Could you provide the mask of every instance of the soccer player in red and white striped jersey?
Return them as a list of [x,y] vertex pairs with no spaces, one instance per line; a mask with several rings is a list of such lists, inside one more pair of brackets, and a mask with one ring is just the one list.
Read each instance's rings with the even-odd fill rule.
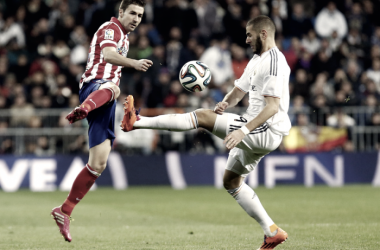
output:
[[89,126],[89,160],[84,169],[79,173],[74,182],[69,195],[62,205],[53,209],[51,213],[59,228],[60,232],[66,241],[71,242],[71,236],[69,231],[70,217],[73,210],[80,200],[84,197],[95,181],[101,174],[106,166],[107,160],[115,138],[114,131],[115,113],[116,99],[120,93],[119,87],[122,67],[130,67],[145,72],[153,63],[148,59],[136,60],[127,58],[127,54],[129,47],[128,34],[133,31],[140,24],[144,11],[145,4],[143,0],[123,0],[120,5],[118,18],[112,17],[111,20],[101,25],[91,41],[86,69],[80,81],[79,89],[80,87],[79,96],[81,105],[73,110],[66,118],[72,123],[82,119],[87,118]]
[[106,22],[102,25],[100,27],[96,33],[95,33],[90,45],[89,51],[88,60],[85,72],[82,76],[80,83],[80,89],[86,83],[94,79],[103,79],[108,80],[114,83],[118,86],[120,81],[121,73],[122,66],[109,63],[105,59],[102,50],[107,47],[111,47],[116,48],[118,53],[126,58],[129,47],[128,33],[124,27],[121,24],[117,18],[112,17],[110,21]]

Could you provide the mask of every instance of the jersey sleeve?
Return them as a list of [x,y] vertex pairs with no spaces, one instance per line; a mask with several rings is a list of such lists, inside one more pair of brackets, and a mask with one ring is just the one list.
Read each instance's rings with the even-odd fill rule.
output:
[[263,96],[268,96],[272,97],[281,98],[283,89],[283,68],[282,68],[276,51],[271,51],[270,57],[266,61],[261,69],[262,69],[262,72],[263,86],[261,94]]
[[102,49],[105,47],[115,47],[116,49],[118,41],[121,39],[121,33],[119,27],[115,24],[111,23],[98,31],[98,36],[99,36],[98,40],[100,45],[101,50]]
[[249,69],[248,71],[249,62],[245,69],[242,75],[239,79],[235,80],[234,85],[241,90],[246,93],[249,92],[250,81],[249,74]]

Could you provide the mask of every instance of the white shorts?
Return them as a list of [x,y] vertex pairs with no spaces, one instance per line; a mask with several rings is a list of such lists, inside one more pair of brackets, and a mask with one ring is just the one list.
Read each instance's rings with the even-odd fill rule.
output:
[[[282,135],[274,134],[267,123],[265,123],[252,131],[248,135],[244,137],[243,141],[230,151],[229,156],[234,158],[242,164],[245,168],[234,168],[233,164],[227,164],[226,169],[236,173],[244,177],[248,175],[258,164],[262,157],[274,150],[280,145],[283,137]],[[235,114],[225,113],[222,115],[218,115],[212,133],[222,139],[223,139],[230,133],[245,125],[248,121],[243,117]]]

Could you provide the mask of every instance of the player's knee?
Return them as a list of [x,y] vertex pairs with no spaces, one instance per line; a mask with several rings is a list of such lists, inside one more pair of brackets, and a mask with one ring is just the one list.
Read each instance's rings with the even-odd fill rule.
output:
[[109,82],[105,83],[101,88],[104,89],[108,89],[110,92],[111,90],[112,98],[110,101],[114,100],[118,98],[120,94],[120,88],[115,84],[111,82]]
[[196,109],[195,112],[197,116],[199,127],[205,128],[209,130],[210,131],[212,131],[213,128],[215,123],[216,117],[216,113],[211,110],[207,109]]
[[95,166],[90,166],[98,173],[102,173],[105,169],[107,164],[106,160],[105,162],[100,162],[96,164],[93,165]]
[[224,178],[223,181],[223,185],[226,190],[229,190],[234,189],[239,187],[241,183],[240,184],[241,180],[236,178],[232,179]]
[[120,93],[120,89],[117,85],[113,84],[112,87],[111,87],[114,93],[114,99],[117,99],[119,97]]

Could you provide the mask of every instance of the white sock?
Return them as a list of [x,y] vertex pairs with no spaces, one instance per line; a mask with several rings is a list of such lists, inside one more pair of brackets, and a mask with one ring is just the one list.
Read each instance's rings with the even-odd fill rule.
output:
[[140,116],[140,120],[135,122],[133,126],[134,128],[149,129],[163,130],[178,131],[185,131],[194,129],[198,128],[198,123],[197,118],[195,112],[180,114],[176,114],[162,115],[154,117],[146,117]]
[[[254,191],[244,182],[241,186],[235,189],[227,190],[227,192],[231,194],[239,204],[247,213],[249,215],[257,221],[265,232],[263,233],[269,237],[273,237],[277,232],[277,227],[267,213],[261,203],[258,197]],[[272,233],[271,228],[273,231]]]

